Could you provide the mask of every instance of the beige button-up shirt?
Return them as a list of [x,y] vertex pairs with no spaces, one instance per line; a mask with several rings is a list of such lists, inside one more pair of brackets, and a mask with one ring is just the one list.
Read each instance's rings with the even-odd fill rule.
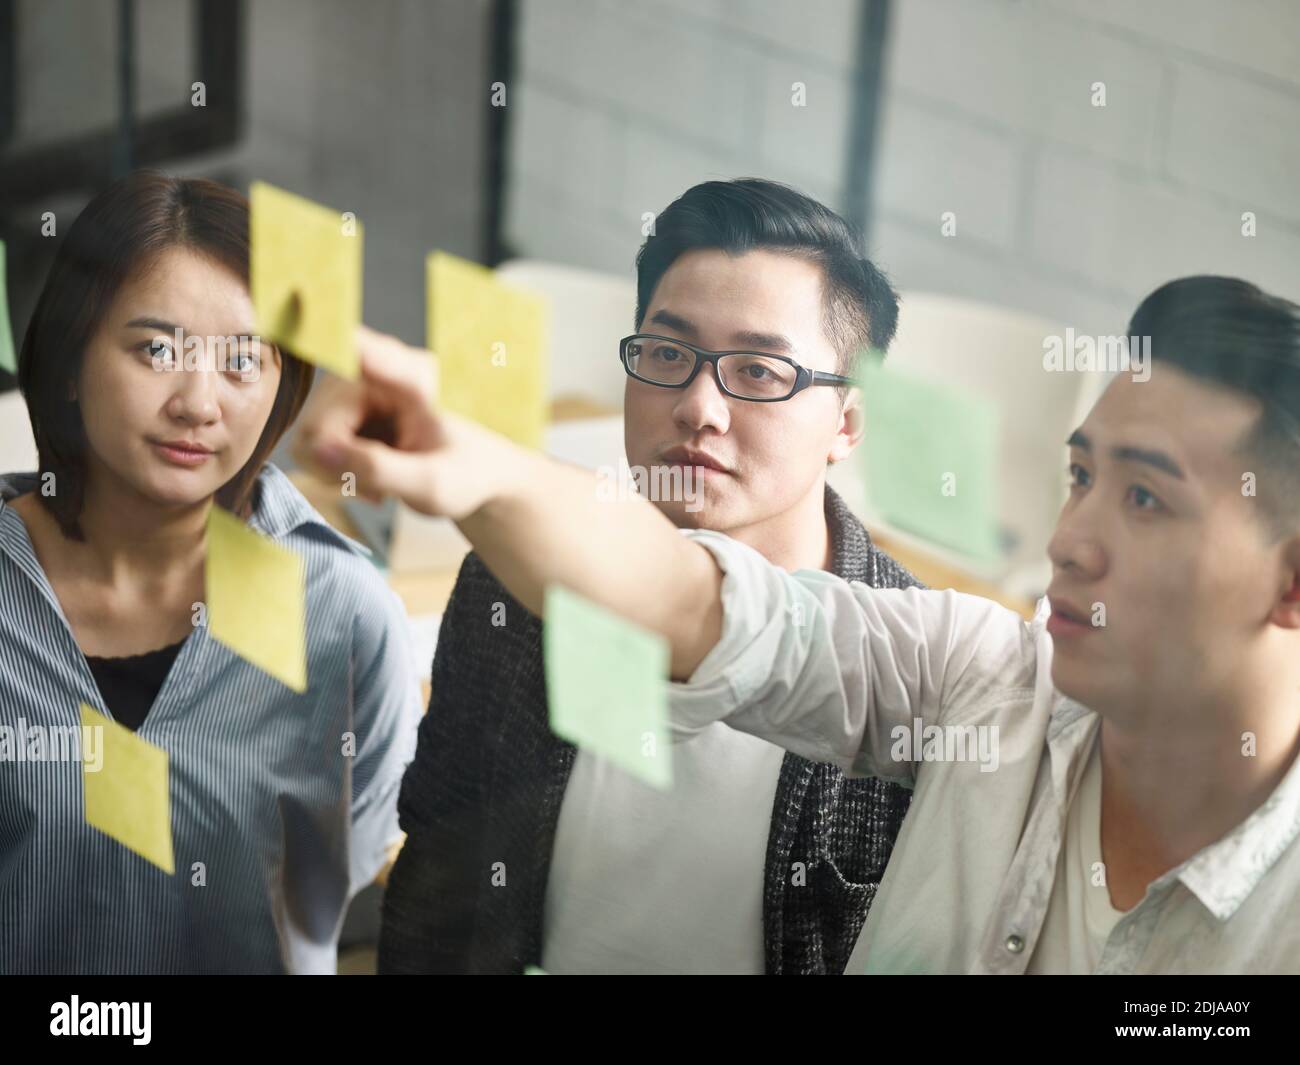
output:
[[[949,591],[875,590],[818,571],[784,572],[747,547],[715,532],[689,531],[687,535],[711,550],[723,570],[723,636],[687,683],[669,686],[674,735],[687,736],[718,719],[814,760],[832,762],[851,775],[873,775],[914,787],[914,800],[847,972],[1023,973],[1034,953],[1049,904],[1073,787],[1099,734],[1099,716],[1053,689],[1046,600],[1030,622],[990,601]],[[1097,973],[1298,973],[1300,961],[1300,763],[1297,759],[1269,799],[1227,835],[1151,883],[1144,898],[1117,923],[1104,944]]]

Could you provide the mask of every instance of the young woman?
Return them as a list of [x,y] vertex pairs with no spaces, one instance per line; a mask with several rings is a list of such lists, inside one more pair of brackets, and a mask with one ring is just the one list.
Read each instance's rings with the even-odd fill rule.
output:
[[[350,898],[374,878],[397,839],[396,798],[420,709],[401,606],[357,547],[328,525],[267,458],[306,400],[314,370],[258,336],[249,291],[248,201],[220,184],[141,172],[119,181],[87,205],[61,246],[22,345],[18,375],[38,444],[39,471],[0,477],[0,727],[0,880],[0,972],[333,972],[340,926]],[[305,561],[307,689],[299,694],[214,640],[203,623],[205,528],[211,506],[224,507]],[[53,759],[32,736],[78,726],[82,702],[167,752],[175,873],[169,875],[85,821],[81,763]]]

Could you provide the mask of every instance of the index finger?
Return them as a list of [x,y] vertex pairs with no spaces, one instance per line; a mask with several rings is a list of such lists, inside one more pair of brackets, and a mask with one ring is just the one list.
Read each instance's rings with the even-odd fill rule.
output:
[[417,399],[426,407],[433,406],[437,396],[437,358],[432,352],[408,346],[399,339],[361,325],[356,329],[356,342],[361,364],[361,376],[364,383],[390,399]]

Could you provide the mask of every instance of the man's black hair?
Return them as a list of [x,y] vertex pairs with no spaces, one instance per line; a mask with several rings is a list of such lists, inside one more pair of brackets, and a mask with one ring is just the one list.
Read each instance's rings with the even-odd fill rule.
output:
[[1150,294],[1135,311],[1127,331],[1131,338],[1150,338],[1152,362],[1162,361],[1204,380],[1235,390],[1258,401],[1262,409],[1256,424],[1241,442],[1241,453],[1257,466],[1256,495],[1278,536],[1300,533],[1300,305],[1267,293],[1242,279],[1216,276],[1191,276],[1167,283]]

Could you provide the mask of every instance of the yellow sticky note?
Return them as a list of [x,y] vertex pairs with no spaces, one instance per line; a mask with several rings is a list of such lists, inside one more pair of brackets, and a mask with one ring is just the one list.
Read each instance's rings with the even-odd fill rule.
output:
[[541,447],[547,420],[549,310],[544,298],[499,282],[489,269],[443,252],[433,252],[426,263],[428,347],[439,357],[440,406],[468,417],[526,446]]
[[169,779],[169,757],[165,750],[141,738],[130,730],[82,703],[80,709],[83,736],[92,728],[100,738],[97,765],[83,756],[82,767],[85,821],[91,826],[103,832],[170,875],[175,871],[170,816]]
[[305,619],[305,567],[301,557],[261,535],[223,509],[213,505],[209,512],[205,577],[208,624],[211,635],[240,656],[301,694],[307,686]]
[[263,182],[253,182],[250,192],[250,286],[259,332],[295,355],[351,380],[359,377],[359,363],[353,336],[362,314],[362,225],[352,215],[339,213]]

